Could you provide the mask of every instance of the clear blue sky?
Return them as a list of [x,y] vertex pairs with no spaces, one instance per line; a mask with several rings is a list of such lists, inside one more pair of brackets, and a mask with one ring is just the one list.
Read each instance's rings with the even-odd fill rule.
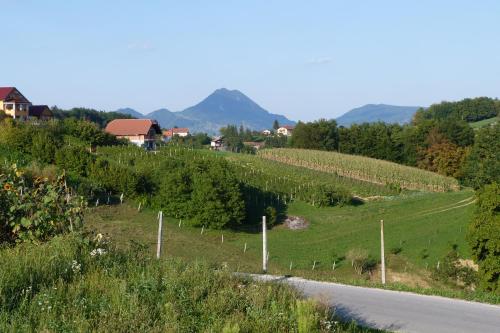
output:
[[479,96],[500,97],[500,0],[461,0],[328,1],[153,1],[123,1],[101,0],[71,1],[0,0],[2,38],[0,86],[16,86],[33,102],[65,107],[83,106],[106,110],[129,106],[144,113],[163,107],[176,111],[197,103],[217,88],[239,89],[271,112],[283,114],[295,120],[310,120],[322,117],[333,118],[354,107],[370,103],[385,103],[403,105],[428,105],[435,102]]

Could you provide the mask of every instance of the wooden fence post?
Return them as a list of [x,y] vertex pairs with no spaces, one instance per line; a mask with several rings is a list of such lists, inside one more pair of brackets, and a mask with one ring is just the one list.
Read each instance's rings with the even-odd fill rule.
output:
[[158,217],[159,222],[158,229],[157,249],[156,255],[157,259],[160,259],[161,255],[162,241],[162,228],[163,216],[162,211],[160,211]]
[[380,221],[381,233],[381,278],[382,284],[384,284],[385,286],[386,281],[385,262],[384,243],[384,221],[382,220]]
[[263,261],[263,272],[266,273],[267,273],[267,268],[268,260],[267,255],[268,257],[267,244],[267,231],[266,220],[266,216],[263,216],[262,219],[262,227],[263,247],[262,251]]

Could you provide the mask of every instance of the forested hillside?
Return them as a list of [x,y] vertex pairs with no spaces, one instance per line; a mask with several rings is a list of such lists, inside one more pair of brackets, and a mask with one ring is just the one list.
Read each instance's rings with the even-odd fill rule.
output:
[[463,120],[469,122],[474,122],[495,117],[500,114],[500,100],[486,97],[480,97],[478,98],[469,98],[456,102],[443,102],[431,105],[428,109],[419,109],[415,115],[415,121],[418,122],[422,119],[446,119]]

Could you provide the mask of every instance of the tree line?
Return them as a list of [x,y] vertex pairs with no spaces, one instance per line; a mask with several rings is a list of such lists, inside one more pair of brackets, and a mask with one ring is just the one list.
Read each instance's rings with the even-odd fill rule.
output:
[[[477,188],[485,184],[493,182],[500,182],[500,163],[498,157],[500,138],[498,125],[482,128],[476,134],[465,120],[454,117],[422,117],[417,114],[411,124],[403,125],[378,122],[374,123],[355,124],[349,127],[337,126],[335,120],[320,120],[307,123],[299,122],[295,128],[291,142],[291,146],[297,148],[325,150],[365,156],[417,167],[457,178],[465,185]],[[496,100],[490,100],[494,106],[498,104]],[[431,106],[430,110],[436,110],[438,106]],[[456,102],[459,106],[464,103]]]

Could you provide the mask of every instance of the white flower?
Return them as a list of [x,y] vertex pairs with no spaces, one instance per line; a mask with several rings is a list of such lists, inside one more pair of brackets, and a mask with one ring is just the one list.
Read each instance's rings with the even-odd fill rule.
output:
[[101,255],[106,254],[106,250],[101,248],[98,248],[93,250],[90,252],[91,257],[92,256]]
[[71,266],[71,268],[75,274],[80,272],[81,268],[81,264],[80,264],[75,260],[73,260]]

